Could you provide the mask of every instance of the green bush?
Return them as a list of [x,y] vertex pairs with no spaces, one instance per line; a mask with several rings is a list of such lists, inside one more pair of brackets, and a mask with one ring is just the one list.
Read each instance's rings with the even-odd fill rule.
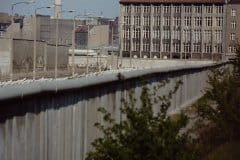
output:
[[[155,93],[150,93],[150,90],[145,86],[143,87],[140,99],[141,101],[141,106],[136,108],[135,104],[136,100],[131,91],[129,94],[129,100],[122,100],[121,113],[124,118],[118,123],[112,118],[110,113],[103,108],[97,110],[103,114],[103,120],[105,121],[105,125],[98,123],[94,124],[103,134],[103,136],[94,140],[92,144],[93,148],[94,149],[87,154],[87,160],[186,160],[195,159],[195,154],[191,140],[186,132],[181,134],[178,132],[186,126],[188,119],[184,114],[181,114],[177,120],[173,120],[167,115],[167,111],[170,106],[170,100],[172,96],[177,90],[181,82],[177,82],[176,87],[166,95],[162,96],[154,96]],[[155,115],[153,112],[153,105],[159,105],[161,111]],[[155,92],[164,85],[159,85],[158,87],[154,87],[154,92]]]

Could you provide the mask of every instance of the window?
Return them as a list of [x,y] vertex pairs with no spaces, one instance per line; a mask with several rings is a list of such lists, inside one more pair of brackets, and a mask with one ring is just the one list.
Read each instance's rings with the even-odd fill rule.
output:
[[187,44],[184,44],[184,52],[187,53],[191,52],[191,45],[189,43],[185,43]]
[[160,38],[160,30],[158,28],[157,30],[153,30],[153,38],[158,39]]
[[170,17],[164,17],[164,26],[170,26]]
[[205,44],[204,47],[205,53],[211,53],[212,51],[212,45],[210,44]]
[[206,6],[205,10],[206,8],[206,13],[212,13],[213,11],[213,7],[211,6]]
[[170,13],[170,6],[164,6],[163,8],[163,12],[166,13]]
[[231,9],[231,16],[236,16],[236,9]]
[[174,52],[179,53],[180,51],[180,43],[174,43],[173,46]]
[[192,6],[184,6],[184,12],[187,13],[191,13],[192,8],[190,7]]
[[201,30],[194,30],[194,34],[193,32],[194,36],[194,39],[193,37],[194,42],[200,42],[201,40]]
[[159,52],[160,50],[160,44],[156,42],[154,42],[153,45],[153,51],[155,52]]
[[124,25],[130,25],[130,17],[128,16],[124,16],[124,23],[123,21]]
[[127,40],[123,41],[123,50],[125,51],[129,51],[130,49],[130,41],[125,41]]
[[184,35],[183,36],[184,42],[192,41],[191,40],[191,34],[190,30],[184,30]]
[[201,52],[201,45],[198,43],[194,44],[193,45],[193,52],[197,53]]
[[232,29],[236,29],[236,21],[232,21],[231,23],[231,27]]
[[236,34],[235,33],[231,33],[230,36],[230,40],[235,41],[236,39]]
[[179,6],[175,6],[174,9],[174,13],[180,13],[181,11],[181,7]]
[[170,44],[168,43],[163,43],[163,52],[170,52]]
[[223,6],[216,6],[216,13],[219,14],[223,13]]
[[174,17],[173,20],[173,25],[176,26],[180,26],[181,24],[181,18],[179,17]]
[[180,40],[180,30],[173,30],[172,33],[172,39]]
[[144,6],[143,11],[143,13],[150,13],[150,6]]
[[133,21],[134,21],[134,25],[140,26],[140,16],[134,16]]
[[145,28],[144,30],[143,28],[143,38],[148,39],[150,38],[150,32],[149,28]]
[[130,13],[131,11],[131,6],[125,6],[125,13]]
[[223,17],[216,17],[216,26],[220,26],[219,27],[223,26]]
[[143,25],[145,26],[149,26],[150,24],[150,16],[143,16]]
[[202,18],[200,17],[194,17],[194,26],[201,26],[202,24]]
[[211,41],[211,36],[212,38],[211,34],[211,30],[205,30],[204,33],[204,41],[207,42]]
[[195,6],[195,13],[199,13],[198,14],[202,13],[202,7],[200,6]]
[[184,21],[185,26],[191,26],[191,17],[186,17],[185,16]]
[[130,39],[130,30],[131,29],[128,28],[124,29],[123,35],[124,33],[123,38],[128,39]]
[[170,30],[164,30],[163,33],[163,38],[166,39],[170,39]]
[[134,12],[136,13],[140,13],[141,9],[140,6],[134,6]]
[[228,48],[228,52],[231,53],[236,53],[236,47],[234,46],[229,46]]
[[154,19],[153,24],[154,22],[154,26],[160,26],[161,22],[161,17],[159,16],[155,16]]
[[215,41],[218,43],[222,43],[222,41],[223,31],[221,30],[216,30],[215,33]]
[[222,53],[222,45],[221,44],[217,44],[214,48],[214,52],[217,53]]
[[143,51],[150,51],[150,44],[145,42],[144,44],[143,42]]
[[161,13],[160,6],[154,6],[154,14],[160,14]]
[[133,38],[140,38],[140,28],[134,28],[133,34]]
[[133,42],[133,51],[139,51],[140,50],[140,46],[139,42],[135,41],[137,42]]
[[205,26],[212,26],[212,17],[205,17]]

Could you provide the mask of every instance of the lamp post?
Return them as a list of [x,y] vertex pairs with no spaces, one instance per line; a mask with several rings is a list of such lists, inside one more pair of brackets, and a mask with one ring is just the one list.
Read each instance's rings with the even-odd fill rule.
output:
[[32,0],[30,1],[24,1],[11,4],[11,8],[12,20],[12,25],[14,22],[13,18],[14,12],[14,7],[19,4],[31,4],[36,2]]
[[58,36],[59,32],[58,34],[59,30],[59,24],[58,26],[59,20],[59,15],[60,13],[69,12],[69,13],[76,12],[75,10],[62,10],[64,11],[57,12],[56,23],[56,38],[55,42],[56,40],[55,45],[55,78],[57,78],[57,73],[58,59]]
[[[11,4],[11,15],[12,13],[11,23],[13,26],[14,22],[14,8],[16,5],[23,4],[31,4],[36,2],[34,1],[21,1],[23,2],[19,2]],[[10,80],[14,79],[13,78],[13,47],[12,50],[10,54]],[[11,37],[13,42],[13,37],[14,39],[13,34],[12,32]]]
[[38,10],[46,8],[47,9],[48,8],[52,8],[52,6],[46,6],[48,7],[44,7],[36,8],[35,11],[34,26],[34,46],[33,61],[33,80],[35,80],[36,76],[36,47],[37,45],[36,42],[37,44],[36,40],[37,42],[36,38],[37,40],[36,36],[37,32],[36,34],[37,30],[37,12]]

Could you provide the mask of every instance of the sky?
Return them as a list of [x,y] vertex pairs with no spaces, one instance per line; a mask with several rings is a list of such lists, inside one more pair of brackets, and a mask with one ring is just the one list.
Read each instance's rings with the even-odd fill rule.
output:
[[[119,16],[119,0],[62,0],[62,9],[65,10],[71,9],[72,10],[76,10],[76,13],[65,13],[61,15],[65,18],[71,18],[75,15],[82,14],[86,12],[96,16],[100,16],[102,12],[103,16],[107,18],[115,18],[113,17]],[[35,3],[30,5],[22,4],[16,5],[14,8],[14,14],[16,13],[20,15],[34,15],[35,9],[40,7],[44,7],[53,5],[55,1],[53,0],[35,0]],[[11,12],[11,4],[24,1],[30,1],[28,0],[0,0],[0,12],[6,12],[10,14]],[[51,9],[44,9],[38,10],[38,14],[48,15],[53,16],[53,8]]]

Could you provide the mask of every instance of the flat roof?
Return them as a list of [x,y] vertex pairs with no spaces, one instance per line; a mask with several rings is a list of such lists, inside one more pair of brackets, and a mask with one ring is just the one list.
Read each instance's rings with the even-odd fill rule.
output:
[[225,3],[225,0],[120,0],[120,3]]

